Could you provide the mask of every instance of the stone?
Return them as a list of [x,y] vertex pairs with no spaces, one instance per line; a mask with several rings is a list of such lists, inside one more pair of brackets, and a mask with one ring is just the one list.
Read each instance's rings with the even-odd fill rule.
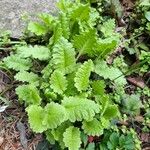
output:
[[[27,19],[22,19],[24,18],[28,18],[28,20],[35,20],[37,14],[42,13],[50,13],[55,15],[57,13],[56,4],[57,0],[0,0],[0,31],[10,30],[12,34],[11,36],[15,38],[19,38],[24,30],[27,23]],[[30,17],[25,17],[28,16]]]

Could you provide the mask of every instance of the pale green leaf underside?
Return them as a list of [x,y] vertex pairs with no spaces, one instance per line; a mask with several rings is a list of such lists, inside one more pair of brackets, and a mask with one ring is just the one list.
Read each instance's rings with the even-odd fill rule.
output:
[[92,120],[96,113],[99,113],[99,105],[94,102],[94,101],[82,98],[74,97],[69,97],[67,98],[66,96],[62,102],[62,104],[65,108],[67,112],[69,120],[72,122],[85,120],[89,121]]
[[17,71],[29,70],[32,65],[31,61],[29,60],[31,59],[27,59],[21,58],[17,55],[13,55],[9,56],[3,59],[3,60],[5,64],[8,68],[13,69]]
[[47,127],[43,125],[42,120],[43,122],[44,113],[44,109],[40,106],[34,105],[30,105],[30,106],[26,108],[27,114],[28,114],[29,122],[30,126],[33,131],[37,133],[41,133],[46,130],[47,130]]
[[21,85],[16,88],[16,93],[18,96],[20,101],[25,101],[25,103],[30,104],[35,104],[33,105],[37,104],[37,105],[41,103],[41,99],[39,93],[39,92],[36,87],[35,87],[32,85]]
[[43,124],[46,126],[47,126],[48,129],[53,129],[57,127],[63,122],[67,119],[66,116],[66,112],[64,107],[56,103],[52,102],[48,104],[47,104],[45,108],[45,115],[43,120]]
[[35,86],[39,85],[39,79],[38,75],[33,73],[34,72],[20,71],[22,72],[18,72],[15,76],[15,79],[19,81],[26,82],[31,83],[29,84],[34,84]]
[[43,46],[39,46],[35,45],[34,47],[32,46],[24,46],[18,47],[17,51],[20,56],[24,58],[32,57],[33,58],[41,60],[46,60],[50,58],[50,51],[47,47]]
[[64,142],[66,147],[70,150],[79,150],[81,143],[80,132],[78,128],[71,126],[68,128],[67,128],[63,135],[64,138],[63,139]]
[[101,122],[94,118],[93,120],[88,122],[84,121],[82,127],[82,128],[86,134],[94,136],[99,136],[103,134],[103,128],[101,124]]
[[91,72],[92,70],[93,72],[94,65],[92,61],[93,60],[89,60],[86,62],[83,63],[85,64],[82,64],[80,68],[77,70],[76,75],[74,80],[75,82],[75,86],[77,89],[77,90],[81,92],[82,91],[88,90],[87,89],[89,85],[89,79]]
[[52,61],[54,65],[55,69],[57,69],[65,73],[69,73],[72,72],[76,62],[75,57],[75,51],[71,43],[67,42],[69,41],[67,40],[66,39],[62,37],[55,45],[53,49],[52,60]]
[[54,92],[59,94],[63,94],[63,93],[67,88],[67,81],[65,76],[64,75],[64,74],[57,70],[55,70],[52,74],[50,80],[50,86],[54,91]]

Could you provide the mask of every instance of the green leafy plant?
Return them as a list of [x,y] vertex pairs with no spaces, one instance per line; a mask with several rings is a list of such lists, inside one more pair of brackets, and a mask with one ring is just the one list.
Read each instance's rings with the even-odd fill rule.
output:
[[3,59],[4,64],[9,68],[16,71],[15,79],[21,83],[16,89],[16,93],[18,96],[20,102],[25,104],[30,126],[33,131],[37,133],[41,133],[45,132],[48,140],[53,144],[57,141],[63,150],[66,146],[70,150],[78,150],[81,146],[81,134],[83,133],[89,136],[98,136],[102,135],[105,129],[109,128],[111,124],[111,120],[118,116],[118,106],[112,102],[105,90],[106,85],[105,84],[106,80],[110,80],[113,84],[125,86],[126,82],[123,73],[116,67],[110,67],[106,62],[106,58],[117,46],[120,40],[120,35],[115,32],[115,22],[112,18],[102,24],[99,33],[94,25],[96,25],[97,13],[96,9],[90,7],[90,3],[82,3],[78,1],[73,2],[61,0],[58,4],[60,10],[59,15],[55,17],[47,14],[40,15],[41,22],[31,22],[28,27],[29,31],[36,36],[44,39],[45,35],[49,38],[49,42],[44,45],[26,45],[18,46],[9,56]]

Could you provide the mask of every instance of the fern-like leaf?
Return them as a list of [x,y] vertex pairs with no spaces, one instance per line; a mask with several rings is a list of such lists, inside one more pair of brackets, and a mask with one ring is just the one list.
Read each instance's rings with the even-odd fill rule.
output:
[[26,82],[27,82],[36,86],[40,85],[39,84],[39,79],[38,75],[33,73],[34,72],[30,72],[30,73],[26,71],[20,71],[22,72],[18,72],[15,76],[15,79],[19,81]]
[[43,124],[46,126],[47,126],[48,129],[53,129],[57,127],[58,126],[67,119],[66,111],[64,107],[56,103],[52,102],[48,104],[47,104],[45,108],[45,115],[43,120]]
[[64,74],[57,70],[55,70],[51,76],[50,81],[50,85],[51,83],[50,87],[54,90],[54,92],[59,94],[63,94],[63,93],[67,88],[67,81],[65,76],[64,75]]
[[30,105],[30,106],[26,108],[27,114],[28,114],[29,122],[30,126],[33,131],[37,133],[41,133],[47,130],[47,128],[44,124],[43,126],[43,122],[42,124],[44,116],[45,115],[44,110],[41,106],[34,105]]
[[41,46],[34,45],[36,46],[32,47],[34,46],[24,46],[18,47],[17,52],[18,50],[19,55],[24,58],[32,57],[33,58],[41,60],[46,60],[50,58],[50,51],[47,47]]
[[71,97],[67,98],[66,96],[62,102],[62,104],[65,108],[67,112],[69,120],[72,122],[78,121],[82,121],[83,119],[88,121],[92,120],[95,115],[95,114],[99,112],[99,105],[94,102],[94,101],[82,98],[75,97]]
[[69,41],[67,40],[62,37],[55,45],[53,49],[53,55],[52,53],[53,58],[52,60],[54,64],[56,69],[60,69],[58,70],[65,72],[63,73],[68,73],[72,72],[75,65],[76,60],[75,59],[75,51],[71,43],[67,42]]
[[63,135],[64,138],[63,139],[64,142],[66,147],[70,150],[79,150],[81,143],[80,132],[78,128],[71,126],[68,128],[67,128]]
[[93,71],[94,66],[92,60],[89,60],[82,65],[81,66],[76,73],[75,80],[74,78],[75,84],[75,88],[76,86],[77,90],[81,92],[82,91],[88,90],[87,89],[89,85],[89,79],[91,72],[92,71]]
[[25,101],[26,104],[30,104],[39,105],[41,103],[41,99],[39,93],[39,92],[35,86],[31,85],[21,85],[17,87],[16,90],[16,94],[18,95],[19,99],[21,102],[24,101]]
[[86,31],[82,33],[79,35],[74,36],[73,40],[73,44],[75,48],[79,51],[79,53],[78,57],[82,55],[83,54],[87,54],[91,56],[92,54],[93,56],[93,46],[96,42],[96,35],[95,30],[91,29],[88,31]]
[[31,61],[29,60],[31,59],[25,59],[21,58],[17,55],[13,55],[9,56],[3,59],[3,60],[5,64],[8,68],[13,69],[17,71],[29,70],[32,65]]
[[103,133],[103,128],[101,124],[101,122],[94,118],[93,120],[88,122],[86,121],[83,122],[82,128],[87,135],[98,136],[102,135]]

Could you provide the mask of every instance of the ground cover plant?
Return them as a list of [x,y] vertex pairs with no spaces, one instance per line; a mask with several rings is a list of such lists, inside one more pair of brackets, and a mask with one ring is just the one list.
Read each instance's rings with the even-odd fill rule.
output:
[[[2,39],[2,47],[9,44],[13,47],[8,56],[4,56],[0,64],[1,68],[7,71],[11,71],[15,81],[17,83],[15,91],[21,105],[25,107],[28,118],[29,125],[33,132],[38,133],[43,133],[51,145],[56,149],[63,149],[76,150],[81,149],[92,150],[96,149],[105,150],[114,150],[118,149],[128,150],[141,149],[141,143],[138,136],[136,127],[138,119],[142,115],[142,131],[149,132],[150,115],[149,88],[149,78],[144,80],[144,86],[135,80],[135,77],[143,76],[143,78],[149,74],[149,45],[144,41],[136,38],[144,34],[145,29],[140,30],[140,34],[135,31],[131,34],[130,28],[126,28],[126,36],[123,29],[119,33],[116,29],[121,20],[120,16],[122,9],[119,1],[83,1],[78,0],[74,1],[69,1],[59,0],[58,5],[59,11],[57,16],[53,16],[49,14],[39,14],[39,22],[30,22],[27,28],[25,41],[12,42],[6,37]],[[137,3],[139,12],[144,7],[145,18],[149,20],[149,3],[145,4],[142,2]],[[138,25],[143,26],[148,30],[149,21]],[[138,86],[138,88],[131,90],[131,83]],[[113,6],[110,11],[106,13],[105,11],[110,5]],[[137,16],[133,15],[130,19],[138,18],[142,17],[137,14]],[[144,38],[147,37],[148,31],[146,31]],[[118,53],[120,46],[122,51]],[[136,59],[136,63],[131,60]],[[2,96],[6,92],[1,92]]]

